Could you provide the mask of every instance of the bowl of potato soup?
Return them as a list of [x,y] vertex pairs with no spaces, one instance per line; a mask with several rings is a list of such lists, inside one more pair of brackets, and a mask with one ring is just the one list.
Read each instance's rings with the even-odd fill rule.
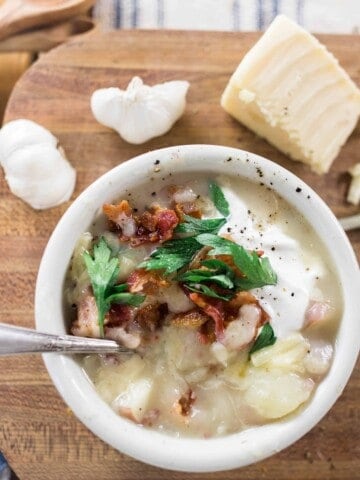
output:
[[354,366],[359,349],[359,333],[357,298],[360,287],[358,265],[349,241],[333,214],[315,192],[290,172],[268,160],[248,152],[226,147],[206,145],[189,145],[158,150],[141,155],[111,170],[88,187],[75,201],[60,221],[49,241],[40,266],[36,289],[36,324],[38,329],[51,333],[111,339],[126,347],[130,354],[77,356],[43,355],[49,374],[65,401],[81,421],[100,438],[120,451],[146,463],[174,470],[193,471],[216,471],[244,466],[268,457],[293,443],[310,430],[329,410],[343,390]]

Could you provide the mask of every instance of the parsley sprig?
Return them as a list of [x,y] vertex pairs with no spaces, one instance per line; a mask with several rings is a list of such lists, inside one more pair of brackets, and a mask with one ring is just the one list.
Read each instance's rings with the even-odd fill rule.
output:
[[151,256],[139,265],[139,268],[144,268],[147,270],[155,270],[160,269],[164,270],[165,274],[170,274],[179,270],[189,264],[197,252],[203,247],[196,239],[197,235],[202,234],[217,234],[220,229],[226,222],[226,218],[208,219],[198,219],[184,214],[184,222],[180,223],[176,228],[175,233],[184,233],[191,234],[190,237],[173,239],[163,243]]
[[227,201],[223,192],[217,183],[213,181],[209,182],[209,189],[210,197],[216,208],[220,213],[226,217],[230,215],[230,210],[228,201]]
[[[226,300],[230,300],[234,294],[235,282],[235,273],[227,264],[217,259],[212,259],[201,262],[202,268],[189,270],[177,277],[177,280],[185,285],[189,290],[200,293],[215,298]],[[219,292],[206,284],[214,284],[218,286],[227,292]]]
[[184,215],[185,222],[180,223],[175,229],[175,233],[187,233],[196,235],[200,234],[205,233],[217,234],[222,226],[226,223],[226,218],[204,219],[198,219],[188,215]]
[[268,346],[270,346],[274,344],[277,338],[274,333],[273,329],[269,323],[266,323],[263,327],[258,337],[257,337],[255,342],[251,348],[249,352],[249,356],[250,356],[257,351]]
[[190,263],[195,254],[202,248],[202,245],[197,242],[195,238],[191,237],[180,239],[173,239],[163,243],[162,246],[155,250],[152,255],[138,266],[140,268],[144,268],[147,270],[152,270],[163,269],[165,274],[170,274],[182,268],[186,265]]
[[218,236],[210,234],[203,234],[196,237],[196,240],[203,245],[213,247],[208,255],[231,255],[237,268],[240,270],[243,276],[235,278],[235,283],[239,290],[248,290],[256,288],[260,288],[267,285],[275,285],[277,282],[277,276],[271,266],[268,258],[264,257],[259,257],[255,251],[249,251],[236,243]]
[[111,258],[111,250],[102,236],[99,241],[94,247],[92,256],[86,250],[83,254],[85,265],[90,278],[93,291],[98,311],[98,322],[101,337],[104,337],[104,319],[106,314],[109,310],[112,303],[125,304],[136,306],[140,305],[145,299],[144,295],[129,293],[127,283],[123,284],[115,285],[119,274],[119,261],[116,257]]

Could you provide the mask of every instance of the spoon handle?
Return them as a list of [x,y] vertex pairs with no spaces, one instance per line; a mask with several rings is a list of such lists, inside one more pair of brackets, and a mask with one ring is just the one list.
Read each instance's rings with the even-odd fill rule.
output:
[[111,340],[87,338],[68,335],[55,335],[38,332],[35,330],[17,327],[5,324],[0,324],[0,355],[6,355],[24,353],[38,353],[55,352],[67,354],[82,353],[124,353],[131,354],[132,351]]

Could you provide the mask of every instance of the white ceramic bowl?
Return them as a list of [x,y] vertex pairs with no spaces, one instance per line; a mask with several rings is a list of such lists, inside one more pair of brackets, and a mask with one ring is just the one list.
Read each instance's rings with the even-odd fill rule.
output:
[[[76,242],[81,233],[87,230],[95,214],[103,203],[119,198],[125,189],[132,189],[152,176],[171,171],[175,178],[176,172],[203,172],[205,177],[211,174],[239,175],[254,181],[260,181],[256,170],[260,167],[263,173],[262,182],[269,185],[271,180],[274,189],[305,216],[329,251],[343,288],[344,314],[338,331],[333,362],[328,374],[318,387],[309,404],[298,414],[287,419],[226,436],[212,439],[199,439],[177,438],[143,428],[117,415],[98,395],[76,360],[68,356],[51,354],[44,355],[44,360],[50,375],[61,395],[75,414],[90,430],[116,449],[141,461],[164,468],[187,471],[215,471],[244,466],[268,457],[293,443],[310,430],[328,411],[341,393],[353,369],[359,349],[360,325],[358,320],[360,283],[358,264],[348,240],[336,219],[320,198],[303,182],[285,169],[259,156],[239,150],[220,146],[202,145],[190,145],[164,149],[143,154],[111,170],[96,181],[79,196],[61,219],[50,239],[41,262],[36,288],[36,325],[39,330],[59,334],[67,333],[62,306],[62,297],[64,277]],[[161,172],[155,173],[154,160],[160,160]],[[301,193],[295,192],[300,187]]]

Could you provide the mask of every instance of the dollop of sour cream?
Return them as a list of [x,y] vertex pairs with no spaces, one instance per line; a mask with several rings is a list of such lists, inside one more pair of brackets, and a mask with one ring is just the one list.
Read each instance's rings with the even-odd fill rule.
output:
[[250,212],[249,207],[239,193],[234,190],[226,178],[220,177],[216,180],[221,187],[229,203],[231,213],[226,224],[220,230],[219,235],[224,236],[231,235],[231,239],[250,250],[258,249],[264,251],[264,255],[269,258],[272,267],[277,274],[277,284],[273,286],[267,286],[253,291],[263,309],[269,314],[273,328],[277,337],[284,338],[293,332],[301,330],[304,325],[306,311],[311,300],[316,299],[321,300],[321,293],[315,283],[325,274],[326,268],[321,258],[310,251],[306,251],[300,241],[286,233],[280,223],[268,220],[269,217],[265,214],[261,217]]

